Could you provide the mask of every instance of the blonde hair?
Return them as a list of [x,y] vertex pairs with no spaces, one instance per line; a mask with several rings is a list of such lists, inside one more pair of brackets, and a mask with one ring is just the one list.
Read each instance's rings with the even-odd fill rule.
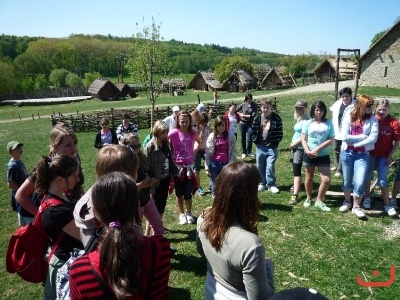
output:
[[78,140],[76,135],[73,130],[67,127],[60,125],[56,125],[52,130],[50,134],[50,156],[56,154],[56,149],[55,151],[56,146],[59,146],[63,141],[64,137],[69,136],[71,136],[74,140],[76,145],[78,142]]
[[139,160],[136,154],[129,146],[119,145],[109,145],[100,149],[96,157],[96,175],[98,179],[102,176],[111,172],[122,172],[130,176],[136,181],[137,176],[137,172],[139,164]]

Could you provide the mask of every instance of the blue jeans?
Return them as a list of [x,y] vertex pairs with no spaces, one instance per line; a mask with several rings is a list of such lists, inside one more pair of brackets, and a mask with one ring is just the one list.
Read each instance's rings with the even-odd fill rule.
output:
[[251,124],[248,124],[240,123],[241,140],[242,152],[244,154],[251,154],[252,146],[251,128]]
[[353,191],[353,195],[360,197],[364,196],[365,192],[365,184],[367,177],[369,161],[370,155],[365,152],[361,153],[357,153],[352,151],[346,150],[347,151],[341,150],[340,157],[342,161],[343,183],[342,187],[343,191]]
[[387,157],[378,157],[370,156],[367,178],[368,181],[372,181],[373,177],[373,173],[376,168],[378,174],[378,178],[377,185],[380,187],[388,187],[388,182],[387,178],[389,170],[389,166],[387,164]]
[[266,185],[269,187],[277,185],[276,184],[275,169],[275,165],[277,157],[277,147],[269,147],[261,145],[257,145],[256,156],[256,161],[258,169],[261,175],[262,180],[259,184]]
[[229,163],[223,163],[213,160],[212,159],[209,167],[211,176],[211,194],[214,198],[215,194],[215,181],[217,177],[220,173],[223,167],[227,165]]

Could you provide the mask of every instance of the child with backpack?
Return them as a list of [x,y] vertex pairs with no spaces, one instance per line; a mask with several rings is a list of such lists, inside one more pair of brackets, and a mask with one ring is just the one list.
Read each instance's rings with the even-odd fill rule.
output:
[[46,233],[51,239],[50,247],[52,247],[55,241],[59,241],[58,246],[51,258],[49,262],[49,267],[45,283],[44,299],[56,299],[56,278],[57,272],[70,257],[70,252],[75,248],[83,249],[83,245],[80,241],[79,229],[76,227],[73,215],[75,200],[71,198],[69,190],[74,188],[79,181],[79,166],[74,158],[66,155],[60,155],[51,158],[47,157],[43,157],[38,163],[36,173],[37,174],[36,185],[37,190],[44,195],[42,203],[56,199],[61,204],[49,206],[41,215],[41,222]]

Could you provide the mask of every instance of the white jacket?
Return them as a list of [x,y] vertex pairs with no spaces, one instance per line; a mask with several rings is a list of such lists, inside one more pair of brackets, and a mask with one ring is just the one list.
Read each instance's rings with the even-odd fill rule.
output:
[[[207,147],[205,153],[205,170],[208,170],[211,162],[211,159],[214,153],[215,149],[215,137],[214,132],[211,132],[208,137],[207,140]],[[229,162],[237,161],[236,160],[237,153],[236,144],[236,139],[235,135],[231,132],[229,132],[229,137],[228,135],[229,143]]]
[[343,117],[342,126],[342,136],[343,140],[341,150],[347,150],[348,144],[352,144],[355,147],[364,147],[366,151],[370,151],[374,149],[374,145],[377,141],[379,130],[378,125],[378,121],[375,116],[372,115],[369,119],[365,120],[363,127],[363,134],[359,135],[351,135],[350,126],[351,125],[350,114],[351,110],[347,110]]
[[[342,136],[341,131],[342,124],[339,124],[338,119],[340,108],[343,102],[341,98],[335,102],[329,109],[331,110],[332,114],[332,121],[334,129],[335,137],[336,140],[343,140]],[[343,118],[346,114],[346,112],[351,111],[354,106],[355,100],[353,97],[351,104],[347,106],[343,114],[342,121],[343,124]]]

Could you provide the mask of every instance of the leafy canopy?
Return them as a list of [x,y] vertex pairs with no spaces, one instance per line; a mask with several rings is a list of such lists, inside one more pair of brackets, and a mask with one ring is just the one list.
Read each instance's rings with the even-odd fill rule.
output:
[[221,62],[221,63],[216,66],[215,71],[215,75],[217,79],[221,82],[228,78],[231,74],[232,72],[240,70],[244,70],[245,71],[251,75],[253,75],[253,66],[249,61],[248,59],[238,56],[233,56],[225,58]]

